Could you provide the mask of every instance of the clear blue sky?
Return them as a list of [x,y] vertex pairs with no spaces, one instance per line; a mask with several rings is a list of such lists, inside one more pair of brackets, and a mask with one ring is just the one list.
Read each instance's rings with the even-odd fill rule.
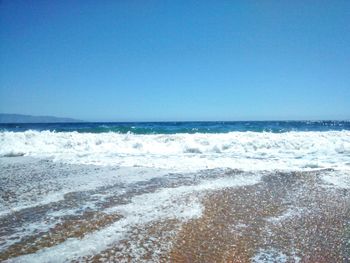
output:
[[0,7],[0,112],[73,117],[86,120],[121,121],[152,120],[253,120],[276,119],[350,119],[350,1],[259,1],[53,1],[30,1],[2,0]]

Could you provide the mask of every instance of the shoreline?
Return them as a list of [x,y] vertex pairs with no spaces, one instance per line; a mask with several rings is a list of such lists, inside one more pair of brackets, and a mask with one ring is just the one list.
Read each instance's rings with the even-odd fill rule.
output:
[[[4,169],[1,179],[9,177],[6,171],[13,171],[12,186],[29,183],[27,191],[33,194],[33,182],[38,181],[38,187],[43,187],[42,179],[54,186],[65,184],[67,178],[74,182],[100,176],[113,180],[94,189],[83,188],[75,193],[73,187],[70,193],[64,194],[63,199],[46,204],[27,208],[6,216],[0,227],[5,236],[22,235],[22,239],[17,241],[0,252],[0,260],[20,261],[49,262],[48,255],[53,256],[62,250],[69,254],[62,254],[60,261],[70,261],[81,260],[90,262],[127,261],[186,262],[264,262],[268,260],[284,262],[347,262],[350,258],[350,181],[347,174],[340,176],[331,170],[306,171],[302,172],[260,172],[259,176],[236,170],[209,170],[191,174],[165,174],[156,175],[138,168],[128,170],[123,177],[118,175],[119,169],[89,166],[69,165],[31,158],[14,157],[14,159],[0,164]],[[26,229],[26,224],[37,229],[31,234],[15,230],[21,228]],[[72,244],[83,246],[81,251],[74,251]],[[138,179],[124,177],[133,171]],[[32,177],[22,176],[28,169],[33,173]],[[124,184],[129,180],[133,180],[133,184]],[[97,242],[108,242],[103,246]],[[344,181],[337,185],[339,178]],[[70,177],[63,177],[67,172]],[[15,199],[20,197],[8,196]]]

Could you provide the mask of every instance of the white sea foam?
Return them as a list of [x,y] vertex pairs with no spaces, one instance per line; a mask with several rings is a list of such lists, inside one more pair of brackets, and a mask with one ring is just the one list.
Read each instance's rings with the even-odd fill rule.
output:
[[[15,193],[16,196],[0,206],[0,218],[21,210],[49,204],[64,200],[66,194],[74,192],[80,192],[93,190],[117,184],[121,184],[126,185],[150,180],[156,177],[161,177],[169,172],[165,170],[160,171],[155,169],[148,169],[136,167],[131,168],[109,169],[98,169],[91,166],[76,167],[62,166],[66,168],[51,167],[50,163],[43,163],[33,162],[23,166],[24,171],[11,174],[11,178],[8,182],[9,171],[4,171],[0,172],[0,181],[6,181],[6,192]],[[111,193],[104,191],[104,195],[99,197],[98,200],[109,194],[117,195],[115,192]],[[118,189],[120,195],[124,189]],[[2,200],[0,198],[0,205]]]
[[286,170],[301,169],[305,170],[327,168],[350,170],[350,131],[304,132],[271,133],[251,132],[233,132],[222,134],[206,134],[202,133],[192,134],[150,135],[122,134],[110,132],[96,134],[92,133],[35,131],[27,131],[23,132],[0,132],[0,156],[17,156],[21,155],[37,157],[48,157],[60,162],[79,164],[114,165],[130,167],[135,166],[172,169],[179,171],[191,171],[209,168],[225,167],[249,170],[268,170],[273,169]]
[[350,189],[350,172],[348,171],[344,171],[340,172],[331,172],[327,173],[322,176],[322,180],[327,184],[322,186],[330,187],[348,189]]
[[[79,165],[78,166],[55,164],[30,158],[21,157],[20,160],[7,159],[8,162],[1,160],[0,165],[3,169],[0,172],[0,181],[9,197],[6,201],[2,199],[4,192],[0,192],[0,220],[8,220],[7,216],[11,215],[16,217],[15,212],[24,212],[21,210],[31,209],[33,215],[29,221],[21,223],[19,226],[11,226],[11,230],[7,228],[8,233],[0,237],[0,253],[23,238],[37,235],[38,233],[47,231],[51,228],[58,224],[67,216],[83,214],[84,211],[96,211],[100,209],[99,204],[104,203],[106,199],[112,196],[115,197],[122,195],[128,190],[132,190],[134,184],[143,183],[147,182],[157,177],[161,177],[168,173],[166,170],[159,171],[155,169],[148,169],[136,167],[132,168],[121,168],[117,169],[108,167],[99,167]],[[71,201],[64,195],[71,194],[75,192],[89,193],[84,200],[77,200]],[[58,202],[65,203],[57,211],[55,206]],[[46,205],[46,208],[37,210],[34,208]],[[38,210],[41,214],[38,218],[34,218]]]
[[269,250],[260,249],[258,253],[252,258],[252,262],[255,263],[264,263],[269,262],[267,263],[277,262],[281,263],[288,262],[295,262],[297,263],[301,261],[301,258],[293,253],[292,255],[288,256],[282,252],[275,249],[267,249]]
[[280,214],[276,216],[267,218],[266,220],[271,223],[276,224],[284,222],[286,220],[294,218],[299,217],[304,213],[303,209],[295,207],[291,207],[287,209],[287,210]]
[[202,214],[203,207],[200,201],[200,193],[207,191],[213,191],[225,188],[238,187],[248,185],[252,185],[260,182],[261,176],[255,175],[239,175],[215,179],[205,180],[197,185],[182,186],[173,188],[164,188],[152,193],[148,193],[133,197],[130,203],[110,209],[104,212],[122,214],[124,217],[120,220],[107,227],[95,232],[86,235],[81,239],[75,238],[71,238],[55,246],[43,249],[33,254],[30,254],[10,259],[8,262],[64,262],[80,258],[81,256],[93,255],[106,249],[128,235],[129,231],[134,227],[141,227],[148,223],[160,220],[172,219],[176,219],[184,222],[190,219],[197,218]]

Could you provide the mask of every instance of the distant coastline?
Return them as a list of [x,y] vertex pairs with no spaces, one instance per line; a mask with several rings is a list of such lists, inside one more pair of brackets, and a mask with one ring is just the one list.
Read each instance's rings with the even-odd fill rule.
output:
[[0,113],[0,123],[67,123],[84,122],[81,120],[79,120],[71,118],[66,118],[51,116],[37,116],[18,114],[6,114]]

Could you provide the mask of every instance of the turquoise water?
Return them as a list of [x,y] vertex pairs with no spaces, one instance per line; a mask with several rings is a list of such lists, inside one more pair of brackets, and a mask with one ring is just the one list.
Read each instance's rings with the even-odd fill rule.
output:
[[165,134],[188,133],[225,133],[235,131],[242,131],[267,132],[280,133],[292,131],[333,131],[350,130],[350,121],[236,121],[234,122],[104,122],[82,123],[58,123],[18,124],[0,124],[0,131],[12,131],[19,132],[29,130],[34,130],[41,131],[46,130],[60,132],[68,132],[75,131],[83,133],[97,133],[110,132],[143,134]]

